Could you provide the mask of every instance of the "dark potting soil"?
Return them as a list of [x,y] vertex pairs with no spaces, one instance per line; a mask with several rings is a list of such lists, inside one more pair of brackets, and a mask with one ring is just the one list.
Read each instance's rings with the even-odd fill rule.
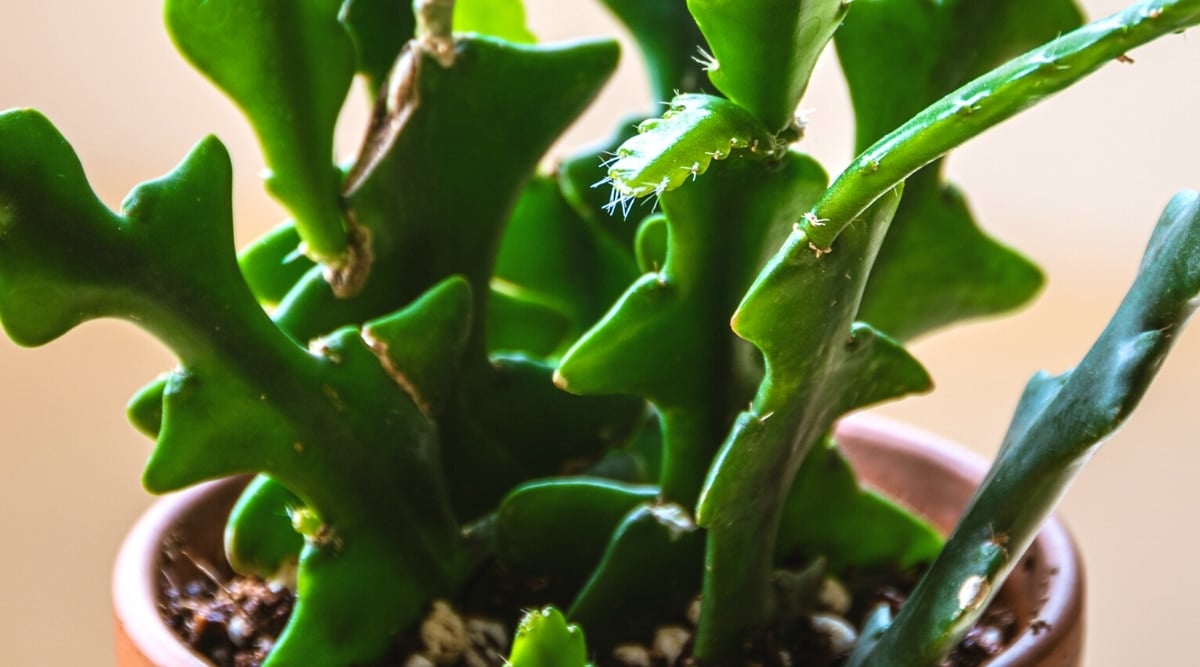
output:
[[256,578],[235,577],[218,583],[210,579],[198,579],[190,581],[180,588],[165,586],[161,594],[160,609],[166,622],[186,643],[220,667],[259,667],[286,624],[292,610],[295,597],[289,589],[273,587]]
[[[166,621],[184,641],[220,667],[258,667],[285,625],[295,600],[291,592],[254,578],[220,574],[212,568],[199,563],[194,577],[182,583],[164,575],[160,606]],[[375,667],[502,667],[516,619],[499,620],[474,614],[460,614],[444,602],[437,602],[420,628],[398,640],[390,657]],[[837,626],[847,620],[858,628],[866,611],[883,602],[897,610],[912,584],[912,577],[901,577],[901,581],[874,585],[864,593],[856,594],[844,619],[835,614],[818,614],[789,624],[786,631],[771,632],[752,652],[744,667],[839,667],[845,660],[844,650],[836,646]],[[607,655],[593,658],[597,667],[687,667],[694,664],[690,659],[692,624],[684,620],[681,624],[660,627],[649,644],[623,644]],[[1000,597],[941,667],[979,667],[995,656],[1014,639],[1018,628],[1014,614]],[[695,619],[694,608],[681,617]]]

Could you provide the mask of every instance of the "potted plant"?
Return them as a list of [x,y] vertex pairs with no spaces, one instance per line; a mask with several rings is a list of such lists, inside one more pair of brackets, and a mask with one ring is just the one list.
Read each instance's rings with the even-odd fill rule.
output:
[[[358,664],[379,659],[444,601],[484,608],[502,590],[508,604],[559,603],[605,651],[684,615],[699,592],[691,654],[702,663],[735,665],[770,649],[778,622],[812,616],[807,602],[827,574],[933,561],[895,620],[888,605],[873,608],[849,659],[852,664],[936,664],[978,619],[1081,464],[1139,399],[1197,293],[1194,260],[1197,196],[1182,193],[1166,208],[1129,298],[1076,371],[1031,380],[999,459],[946,545],[924,522],[850,483],[846,462],[828,435],[839,416],[862,406],[928,388],[930,378],[899,342],[953,321],[1013,308],[1035,292],[1041,276],[1025,260],[978,234],[960,197],[938,174],[944,153],[1142,43],[1200,22],[1195,0],[1147,2],[1085,27],[1071,3],[1035,3],[1029,8],[861,2],[606,2],[638,38],[667,111],[620,133],[609,146],[535,174],[545,148],[595,93],[616,61],[612,43],[528,46],[517,3],[418,1],[290,4],[169,0],[167,25],[182,52],[241,106],[254,125],[271,170],[266,184],[294,219],[233,257],[228,157],[217,139],[204,139],[171,175],[136,188],[117,214],[95,200],[74,153],[46,118],[26,109],[0,115],[0,320],[17,343],[39,345],[96,316],[128,318],[165,340],[182,364],[133,398],[130,418],[158,441],[143,480],[156,493],[241,473],[258,474],[230,517],[225,550],[237,570],[293,583],[299,600],[266,664]],[[860,156],[829,185],[821,167],[794,148],[804,129],[794,114],[817,56],[833,39],[855,98]],[[343,169],[329,159],[333,124],[354,73],[364,74],[378,97],[362,151]],[[539,644],[532,619],[510,658],[520,665]],[[870,515],[870,529],[840,531]],[[554,650],[567,626],[543,643]],[[577,638],[561,642],[579,658]]]

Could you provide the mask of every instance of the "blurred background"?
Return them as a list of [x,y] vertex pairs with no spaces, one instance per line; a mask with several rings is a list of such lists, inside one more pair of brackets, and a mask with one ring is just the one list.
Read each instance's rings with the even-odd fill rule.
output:
[[[1038,368],[1061,373],[1079,358],[1107,320],[1131,279],[1150,230],[1164,204],[1177,189],[1200,187],[1200,132],[1187,133],[1200,109],[1200,36],[1185,34],[1133,52],[1134,64],[1113,64],[1088,80],[952,154],[949,176],[964,188],[983,227],[1034,258],[1051,278],[1035,304],[1010,318],[977,323],[923,340],[913,348],[937,381],[936,393],[880,409],[988,455],[996,450],[1025,380]],[[150,500],[137,481],[151,443],[133,431],[124,418],[124,401],[150,378],[174,365],[170,356],[148,336],[123,323],[100,322],[87,325],[44,349],[20,350],[0,336],[0,507],[5,508],[0,543],[0,569],[9,578],[0,597],[0,665],[110,665],[109,569],[122,535]],[[237,175],[234,194],[240,245],[280,220],[281,210],[263,194],[257,175],[263,167],[253,136],[232,105],[182,62],[162,30],[158,3],[142,1],[4,0],[0,5],[0,109],[27,105],[42,110],[72,142],[102,200],[115,209],[133,184],[164,174],[205,134],[214,133],[231,148]],[[1196,517],[1200,496],[1196,400],[1200,384],[1200,330],[1187,332],[1137,414],[1099,453],[1065,499],[1061,512],[1085,552],[1088,578],[1088,664],[1099,667],[1179,663],[1200,613],[1200,579],[1191,576],[1200,556]],[[627,47],[623,66],[596,107],[561,141],[556,154],[604,137],[628,107],[651,108],[635,52],[597,3],[526,0],[530,26],[544,42],[597,34],[619,36]],[[834,174],[852,158],[849,104],[833,54],[826,55],[802,108],[812,111],[805,147]],[[1123,0],[1083,0],[1088,15],[1099,18],[1124,6]],[[348,121],[341,134],[340,157],[353,153],[361,127]],[[366,109],[362,94],[353,95],[348,116],[360,119]]]

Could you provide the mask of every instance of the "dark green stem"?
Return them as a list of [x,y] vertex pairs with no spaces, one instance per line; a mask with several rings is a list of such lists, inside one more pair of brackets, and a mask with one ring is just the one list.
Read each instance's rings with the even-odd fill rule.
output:
[[685,507],[692,507],[698,497],[711,461],[720,443],[724,412],[716,409],[710,400],[708,409],[665,409],[661,411],[662,427],[664,432],[662,470],[660,478],[661,496],[666,501],[677,503]]
[[939,664],[982,614],[1063,494],[1106,436],[1118,428],[1140,400],[1187,319],[1195,309],[1200,276],[1200,193],[1178,194],[1161,217],[1133,287],[1096,343],[1075,369],[1055,378],[1040,372],[1028,384],[995,464],[936,562],[924,576],[893,623],[865,659],[853,664],[891,667]]

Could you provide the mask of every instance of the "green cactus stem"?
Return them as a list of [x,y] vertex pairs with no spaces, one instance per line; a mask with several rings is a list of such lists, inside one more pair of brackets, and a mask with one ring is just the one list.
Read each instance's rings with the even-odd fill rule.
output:
[[583,631],[578,625],[568,624],[562,613],[552,606],[525,613],[520,622],[514,638],[512,649],[506,663],[509,667],[592,667],[587,661],[587,649]]
[[492,527],[497,558],[504,567],[518,576],[546,577],[550,589],[573,595],[585,582],[601,560],[613,532],[635,507],[655,500],[659,492],[657,486],[625,484],[597,478],[576,477],[533,481],[517,487],[505,497],[496,513]]
[[[529,311],[539,304],[538,312],[553,311],[540,317],[556,319],[562,326],[541,356],[557,358],[588,329],[596,323],[638,275],[631,252],[621,246],[593,220],[579,215],[562,192],[562,182],[554,175],[539,175],[528,183],[509,221],[502,240],[492,281],[492,313],[489,321],[488,344],[489,349],[511,351],[540,337],[531,335],[530,328],[543,320],[526,312],[509,318],[497,310],[497,295],[529,305],[524,310]],[[497,335],[503,335],[518,345],[506,345]]]
[[455,32],[489,35],[516,44],[532,44],[537,41],[526,25],[524,5],[520,0],[456,0],[454,6],[453,25]]
[[[291,519],[293,512],[304,507],[304,502],[287,488],[265,475],[259,475],[253,479],[230,512],[224,535],[225,555],[237,572],[256,573],[273,580],[286,579],[292,575],[304,545],[304,538],[295,528]],[[243,527],[252,526],[252,530]]]
[[[486,312],[493,254],[505,222],[542,153],[595,94],[616,63],[616,45],[605,42],[582,43],[565,47],[511,46],[493,39],[460,38],[457,66],[446,70],[435,64],[422,68],[420,104],[388,153],[349,201],[364,226],[371,230],[378,265],[365,289],[353,299],[338,298],[317,267],[309,270],[282,299],[273,316],[277,326],[300,345],[344,325],[356,326],[407,305],[444,277],[465,272],[472,287],[474,313]],[[451,496],[460,516],[472,518],[490,509],[516,482],[557,471],[562,462],[601,448],[634,426],[641,410],[636,401],[569,397],[550,386],[551,368],[541,361],[511,357],[495,365],[486,357],[484,317],[474,317],[467,341],[465,367],[474,379],[457,384],[440,419],[453,425],[438,434],[448,454],[471,464],[452,467]],[[160,429],[165,381],[159,378],[131,401],[130,416],[141,431],[157,436]],[[281,229],[268,250],[247,250],[244,269],[253,284],[285,283],[287,279],[262,274],[279,269],[270,259],[285,257],[289,233]],[[285,506],[233,517],[230,533],[274,532],[287,526]],[[530,414],[529,405],[559,406],[559,429],[553,436],[511,423],[511,414]],[[279,553],[246,553],[244,548],[235,560],[242,564],[279,562]],[[489,160],[454,163],[437,158],[444,153],[471,154],[477,151],[493,154]],[[287,497],[287,492],[265,483],[250,489],[267,497]],[[471,197],[462,197],[462,183],[471,183]],[[521,461],[536,463],[534,470],[521,470]],[[513,97],[515,79],[525,94]],[[513,445],[525,453],[505,451]],[[273,572],[252,569],[267,577]]]
[[248,245],[239,252],[238,260],[243,276],[256,299],[265,306],[276,307],[287,294],[313,267],[313,262],[299,250],[302,241],[292,220],[279,225]]
[[838,417],[851,410],[894,397],[928,389],[931,383],[924,369],[895,342],[865,324],[853,322],[871,264],[899,202],[901,189],[890,191],[844,233],[837,252],[823,258],[811,252],[787,253],[793,244],[807,244],[802,234],[794,234],[748,290],[732,321],[734,332],[759,348],[765,358],[766,375],[748,411],[741,413],[714,461],[698,504],[697,522],[707,530],[708,544],[704,575],[702,617],[694,651],[699,659],[722,665],[734,660],[748,634],[766,627],[770,611],[770,580],[781,513],[790,484],[812,446],[821,440]]
[[906,195],[869,279],[859,317],[904,342],[965,319],[998,314],[1025,305],[1038,294],[1045,280],[1040,269],[1024,256],[994,240],[978,227],[962,191],[940,179],[940,161],[919,171],[906,181]]
[[[1137,46],[1200,23],[1200,0],[1145,0],[1102,20],[1095,21],[1010,61],[940,99],[861,153],[831,186],[800,224],[808,244],[824,253],[843,230],[877,198],[906,179],[911,174],[976,135],[1078,81]],[[798,252],[805,252],[804,246],[789,245]]]
[[[783,484],[798,467],[804,455],[841,407],[852,407],[836,397],[823,399],[810,395],[798,384],[780,392],[784,384],[813,378],[802,362],[816,364],[838,337],[830,333],[816,337],[813,345],[800,344],[795,333],[806,327],[779,314],[818,313],[825,323],[841,320],[828,314],[830,308],[841,309],[850,300],[857,307],[862,292],[847,283],[821,300],[792,304],[781,296],[818,276],[821,262],[836,264],[852,280],[873,263],[875,249],[865,253],[859,243],[829,248],[835,237],[844,240],[863,211],[896,197],[894,188],[913,172],[975,134],[1077,80],[1133,46],[1200,21],[1200,2],[1186,0],[1179,2],[1145,2],[1069,34],[982,77],[937,102],[861,155],[803,218],[787,242],[762,271],[734,318],[734,330],[760,348],[766,358],[767,376],[749,414],[742,415],[716,461],[697,513],[700,524],[710,530],[704,594],[706,603],[695,650],[700,658],[720,662],[735,654],[746,631],[764,625],[769,607],[769,561],[765,556],[747,559],[742,553],[770,553]],[[908,384],[896,381],[893,395],[922,388],[912,370]],[[739,496],[737,489],[755,489],[755,498]],[[737,456],[741,451],[757,451],[756,457]],[[774,418],[782,432],[772,434]],[[757,540],[760,548],[746,549]]]
[[[543,152],[597,91],[616,63],[616,46],[607,42],[588,42],[567,46],[515,46],[487,38],[460,38],[457,64],[448,70],[432,62],[421,69],[420,103],[388,152],[349,200],[361,223],[371,231],[377,261],[373,277],[356,298],[338,299],[317,268],[312,270],[291,289],[274,313],[275,324],[301,343],[341,326],[355,325],[403,306],[441,279],[459,272],[472,284],[473,312],[487,312],[492,259],[507,219]],[[474,317],[463,368],[472,377],[458,386],[441,421],[453,423],[440,434],[448,455],[465,463],[452,469],[451,490],[461,517],[472,518],[490,509],[515,482],[556,471],[560,461],[545,451],[535,472],[524,471],[483,420],[510,429],[510,414],[529,414],[525,401],[545,407],[551,369],[530,359],[529,365],[510,357],[504,364],[494,365],[487,359],[485,317]],[[597,399],[576,399],[564,414],[564,427],[553,443],[581,447],[562,454],[568,459],[603,445],[593,438],[597,432],[620,439],[622,428],[595,428],[596,420],[610,418],[613,412],[597,405]],[[443,154],[469,154],[490,153],[491,159],[454,163],[438,158]],[[620,421],[632,424],[638,413],[638,405],[622,401]],[[519,431],[517,445],[533,449],[548,440],[544,433],[532,440]],[[519,376],[531,392],[515,391],[511,378]],[[514,98],[513,76],[525,93]],[[463,183],[470,183],[471,197],[463,196]],[[540,373],[540,380],[528,376],[526,371]]]
[[696,54],[705,48],[706,43],[688,8],[686,0],[602,0],[603,4],[625,25],[636,41],[641,51],[650,80],[653,99],[660,101],[668,100],[679,92],[700,90],[703,77],[702,65],[697,61]]
[[[545,46],[514,45],[486,37],[458,38],[456,66],[444,69],[427,55],[405,109],[392,109],[384,102],[377,106],[377,114],[403,114],[408,118],[372,168],[358,177],[360,184],[347,199],[360,224],[371,232],[379,277],[370,281],[355,299],[339,299],[311,272],[282,300],[275,320],[300,341],[396,309],[447,275],[466,275],[475,293],[475,312],[486,313],[495,254],[506,224],[542,154],[596,94],[614,68],[618,55],[615,43],[604,41]],[[470,346],[481,359],[485,348],[485,319],[480,317],[473,330]],[[448,161],[446,155],[485,155],[479,160]]]
[[333,165],[333,131],[356,68],[353,42],[338,18],[341,2],[336,0],[297,3],[284,0],[167,0],[164,13],[168,30],[179,51],[242,109],[257,133],[269,171],[266,188],[294,214],[306,253],[327,267],[330,279],[341,295],[353,295],[362,286],[370,266],[369,240],[355,231],[353,221],[343,214],[340,171]]
[[722,160],[745,153],[759,156],[763,159],[779,159],[786,149],[786,142],[777,141],[756,119],[742,108],[722,98],[697,94],[683,94],[675,97],[661,117],[648,119],[637,126],[637,135],[624,142],[617,150],[615,157],[608,166],[607,179],[611,187],[611,198],[606,208],[611,213],[619,208],[626,217],[636,199],[652,194],[660,196],[705,173],[714,160]]
[[411,2],[403,0],[345,0],[341,9],[340,18],[351,38],[355,49],[357,71],[365,76],[369,90],[374,97],[379,93],[402,48],[415,35],[416,21]]
[[685,610],[696,592],[696,583],[702,575],[704,564],[704,534],[695,523],[688,508],[674,503],[657,501],[639,505],[629,512],[615,529],[600,561],[570,607],[568,617],[586,627],[596,646],[611,646],[624,641],[649,641],[654,628],[664,624],[682,622]]
[[[848,82],[855,113],[856,151],[865,151],[880,138],[941,97],[1014,56],[1078,27],[1084,21],[1073,0],[1020,0],[929,3],[922,0],[858,0],[835,36],[840,64]],[[987,236],[976,224],[963,193],[942,179],[943,160],[937,160],[907,179],[905,195],[872,271],[859,318],[903,341],[962,319],[993,314],[1017,307],[1033,297],[1042,283],[1041,273],[1029,260]]]
[[935,528],[874,491],[860,487],[855,473],[832,439],[813,445],[798,471],[783,506],[775,552],[775,561],[812,562],[819,559],[835,572],[843,572],[850,567],[865,571],[893,568],[904,570],[933,561],[945,541]]
[[782,133],[794,124],[793,116],[807,86],[818,57],[837,29],[851,4],[849,0],[688,0],[688,6],[712,49],[712,58],[706,64],[706,70],[714,86],[731,100],[751,113],[773,134]]
[[427,597],[455,589],[471,570],[435,463],[435,426],[386,372],[356,329],[343,329],[323,340],[313,353],[292,343],[266,316],[242,281],[234,256],[230,205],[231,169],[226,151],[214,138],[203,140],[170,176],[140,186],[124,201],[122,216],[108,211],[90,190],[75,154],[48,121],[33,111],[0,113],[0,137],[6,149],[0,159],[0,318],[12,339],[28,346],[47,343],[85,320],[115,316],[133,321],[170,344],[182,364],[166,381],[160,433],[142,480],[150,491],[165,492],[214,478],[249,472],[268,472],[296,493],[322,526],[324,539],[308,539],[299,560],[297,609],[268,664],[294,664],[297,654],[313,665],[337,665],[381,656],[392,633],[416,620]]
[[[156,441],[142,479],[152,493],[236,474],[256,474],[226,523],[226,551],[234,568],[294,584],[298,603],[266,666],[373,664],[441,598],[471,606],[495,600],[493,573],[507,572],[514,599],[530,593],[521,581],[545,581],[543,607],[520,623],[509,663],[517,667],[587,667],[581,622],[599,650],[648,636],[660,624],[680,621],[700,588],[702,604],[693,653],[699,665],[736,665],[766,632],[798,618],[826,570],[903,568],[933,560],[943,540],[927,525],[860,485],[830,435],[835,421],[848,412],[931,387],[927,371],[898,343],[953,321],[1008,309],[1030,298],[1042,281],[1036,267],[981,233],[962,197],[939,172],[946,152],[1151,39],[1200,22],[1200,0],[1149,0],[1083,28],[1072,0],[834,0],[602,0],[638,40],[665,113],[621,128],[611,141],[539,173],[546,150],[594,97],[618,63],[613,41],[536,45],[520,0],[165,0],[165,17],[174,43],[249,117],[269,167],[267,185],[291,218],[236,256],[233,248],[230,157],[216,138],[203,139],[172,174],[137,187],[117,213],[96,199],[75,153],[47,119],[29,110],[0,113],[0,322],[21,345],[43,345],[91,318],[124,318],[163,340],[180,362],[132,398],[129,418]],[[1077,470],[1135,405],[1200,294],[1200,194],[1184,193],[1164,213],[1129,298],[1078,369],[1031,380],[997,463],[964,521],[896,620],[872,613],[852,664],[936,664],[984,606]],[[821,166],[790,147],[804,132],[795,115],[818,56],[846,20],[836,40],[855,104],[859,156],[831,187]],[[375,101],[361,152],[345,167],[334,164],[332,133],[354,76],[362,74]],[[985,74],[997,61],[1068,30],[1066,34]],[[778,573],[799,560],[805,572]]]
[[918,666],[938,663],[976,621],[1034,539],[1042,523],[1105,438],[1119,427],[1137,405],[1193,310],[1200,295],[1200,192],[1183,192],[1171,200],[1154,231],[1132,287],[1094,346],[1074,369],[1056,377],[1041,372],[1029,380],[996,460],[939,558],[927,572],[888,629],[871,637],[877,643],[856,665]]
[[623,118],[611,137],[594,147],[582,151],[563,161],[557,174],[563,197],[579,216],[591,225],[606,234],[612,244],[625,251],[630,251],[633,246],[633,239],[642,220],[653,212],[650,207],[634,207],[622,216],[612,215],[608,206],[611,199],[611,192],[602,186],[608,182],[608,166],[622,144],[637,135],[639,125],[646,119],[644,114]]
[[[556,383],[572,392],[584,394],[630,393],[647,397],[658,408],[664,427],[664,459],[661,483],[665,498],[689,507],[695,502],[712,456],[727,430],[732,413],[750,397],[736,394],[737,341],[727,332],[728,315],[761,261],[765,250],[783,237],[792,221],[824,186],[824,172],[809,158],[793,152],[769,167],[763,155],[747,154],[716,163],[712,170],[681,189],[665,192],[660,202],[666,214],[663,230],[668,241],[665,260],[640,277],[606,316],[565,354],[556,373]],[[664,224],[650,219],[643,226]]]

